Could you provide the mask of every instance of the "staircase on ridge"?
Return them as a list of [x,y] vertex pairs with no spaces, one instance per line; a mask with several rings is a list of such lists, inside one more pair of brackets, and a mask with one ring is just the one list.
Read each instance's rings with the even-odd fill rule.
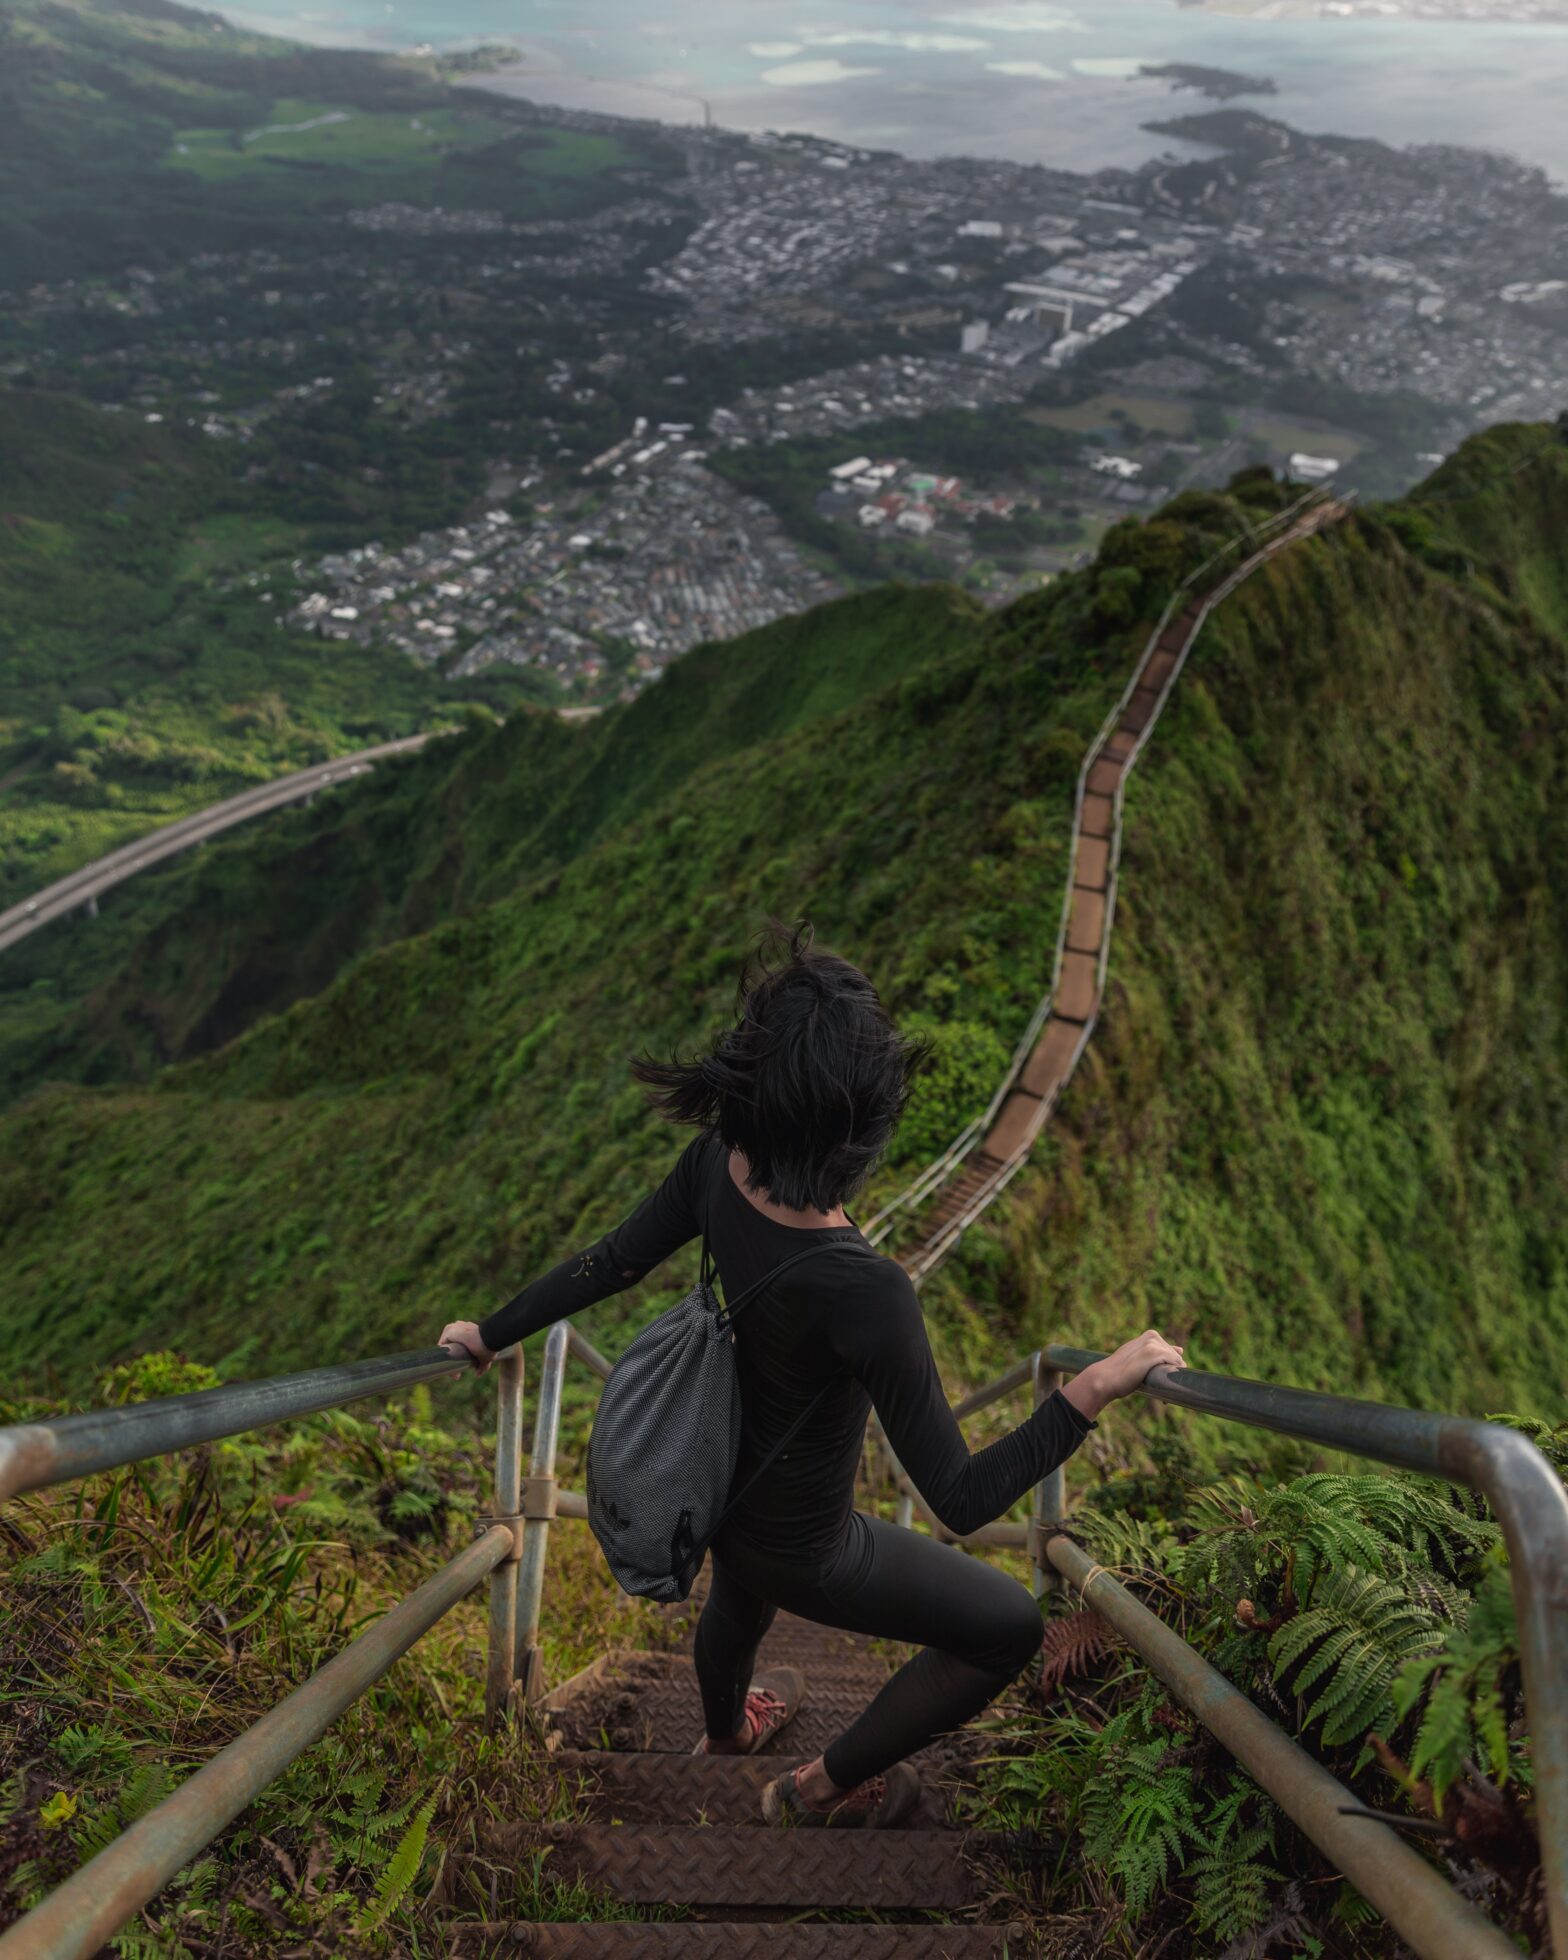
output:
[[1016,1960],[1026,1949],[1022,1921],[988,1917],[985,1860],[999,1848],[992,1834],[965,1830],[953,1815],[953,1798],[986,1741],[970,1732],[942,1740],[913,1760],[922,1777],[922,1801],[908,1828],[888,1831],[767,1827],[760,1818],[760,1795],[765,1782],[816,1755],[872,1698],[899,1660],[891,1646],[780,1614],[764,1641],[757,1666],[794,1665],[806,1676],[807,1697],[795,1720],[755,1758],[692,1756],[703,1727],[687,1633],[680,1649],[605,1659],[543,1702],[554,1767],[582,1783],[577,1817],[532,1833],[519,1826],[503,1826],[492,1849],[510,1860],[547,1846],[546,1872],[560,1881],[579,1877],[629,1905],[675,1907],[690,1916],[661,1921],[533,1923],[451,1921],[442,1929],[451,1951],[479,1952],[483,1943],[549,1960],[595,1960],[595,1956],[803,1960]]
[[1042,1132],[1078,1062],[1099,1011],[1102,961],[1108,956],[1117,843],[1117,800],[1127,775],[1166,704],[1184,658],[1212,606],[1268,558],[1348,515],[1349,504],[1331,500],[1310,506],[1249,557],[1208,597],[1193,596],[1155,632],[1146,646],[1117,718],[1088,756],[1072,838],[1073,870],[1059,967],[1054,975],[1048,1015],[1031,1050],[1016,1065],[981,1137],[917,1203],[908,1237],[893,1253],[918,1284],[946,1255],[971,1220],[1000,1190]]
[[967,1213],[994,1193],[1012,1164],[1031,1147],[1073,1070],[1099,1006],[1099,966],[1108,933],[1116,796],[1137,745],[1158,715],[1186,648],[1202,619],[1197,605],[1191,605],[1169,622],[1147,648],[1125,707],[1088,765],[1073,836],[1074,875],[1061,961],[1048,1018],[981,1138],[925,1200],[918,1217],[917,1235],[895,1255],[918,1279],[943,1255]]

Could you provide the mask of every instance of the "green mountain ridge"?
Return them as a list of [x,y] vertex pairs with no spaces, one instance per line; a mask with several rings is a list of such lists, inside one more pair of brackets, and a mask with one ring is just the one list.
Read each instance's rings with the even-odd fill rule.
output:
[[[0,1352],[73,1375],[154,1342],[251,1369],[420,1341],[446,1317],[480,1310],[635,1198],[675,1147],[626,1080],[628,1053],[694,1041],[723,1016],[741,942],[766,914],[812,916],[823,939],[867,964],[898,1014],[933,1033],[938,1055],[878,1189],[888,1193],[983,1105],[1050,968],[1076,768],[1171,581],[1283,495],[1256,476],[1113,532],[1096,567],[990,617],[931,589],[870,594],[694,659],[637,702],[582,730],[521,718],[220,855],[203,874],[228,892],[218,984],[198,902],[104,997],[127,1027],[139,1001],[169,1000],[186,957],[206,1001],[263,956],[244,942],[246,892],[262,939],[312,850],[349,869],[367,840],[406,824],[365,930],[346,933],[338,978],[214,1052],[124,1087],[39,1089],[0,1122],[0,1238],[11,1299]],[[960,1371],[1053,1335],[1094,1344],[1152,1320],[1189,1336],[1199,1363],[1454,1408],[1561,1411],[1561,1384],[1539,1358],[1560,1350],[1568,1291],[1560,1235],[1567,1075],[1560,780],[1566,743],[1563,534],[1568,453],[1523,427],[1479,437],[1414,496],[1281,555],[1216,614],[1132,783],[1107,1012],[1038,1159],[926,1289],[934,1332]],[[659,1287],[602,1308],[595,1325],[611,1346],[665,1297]]]
[[[695,649],[631,709],[574,725],[521,708],[500,728],[482,723],[267,829],[241,835],[115,897],[116,963],[65,1023],[40,1035],[18,1015],[14,1042],[0,1041],[0,1082],[9,1053],[12,1092],[53,1075],[95,1081],[146,1074],[151,1066],[199,1053],[239,1034],[258,1016],[320,991],[349,960],[381,943],[427,930],[580,855],[601,833],[653,804],[719,756],[785,735],[851,704],[961,640],[980,616],[972,601],[942,587],[878,595],[778,622],[730,646]],[[16,999],[39,985],[61,996],[98,967],[102,921],[75,920],[26,944],[0,983]]]

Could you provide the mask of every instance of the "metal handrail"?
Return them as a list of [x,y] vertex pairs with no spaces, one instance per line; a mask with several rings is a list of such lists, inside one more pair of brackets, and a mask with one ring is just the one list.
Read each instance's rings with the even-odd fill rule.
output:
[[[1187,1369],[1157,1366],[1143,1379],[1143,1394],[1196,1412],[1287,1435],[1469,1488],[1485,1498],[1505,1535],[1519,1634],[1547,1905],[1554,1950],[1568,1954],[1568,1490],[1545,1456],[1522,1433],[1503,1425]],[[1457,1893],[1443,1886],[1447,1925],[1400,1887],[1401,1916],[1357,1877],[1357,1884],[1419,1953],[1448,1959],[1462,1953],[1514,1953],[1492,1928],[1493,1945],[1458,1944],[1453,1927],[1464,1922]],[[1055,1503],[1037,1499],[1034,1558],[1048,1561],[1087,1596],[1086,1577],[1100,1572],[1054,1530],[1066,1511],[1060,1488]],[[1106,1357],[1096,1351],[1051,1344],[1035,1356],[1036,1402],[1063,1379]],[[1211,1690],[1188,1692],[1154,1658],[1155,1645],[1121,1627],[1131,1643],[1221,1741],[1230,1742],[1214,1721]],[[973,1393],[962,1406],[977,1410],[1020,1386],[1018,1366]],[[1305,1829],[1303,1819],[1245,1756],[1239,1757]],[[1318,1831],[1308,1829],[1315,1843],[1330,1848]],[[1161,1626],[1160,1653],[1172,1636]]]
[[440,1347],[408,1352],[88,1412],[49,1421],[0,1429],[0,1499],[64,1482],[367,1398],[463,1372],[469,1364]]
[[[522,1353],[515,1347],[500,1357],[495,1516],[479,1520],[479,1538],[0,1937],[0,1960],[85,1960],[487,1574],[491,1582],[487,1717],[498,1723],[513,1704],[544,1698],[538,1635],[549,1527],[554,1517],[586,1517],[585,1499],[556,1489],[555,1470],[566,1362],[574,1357],[602,1380],[613,1365],[565,1321],[547,1335],[528,1477],[520,1476]],[[1547,1903],[1554,1940],[1568,1953],[1568,1493],[1544,1457],[1523,1435],[1499,1425],[1163,1366],[1146,1376],[1142,1392],[1167,1402],[1464,1484],[1492,1504],[1510,1553],[1531,1732]],[[957,1541],[1029,1549],[1039,1591],[1066,1580],[1117,1626],[1132,1647],[1426,1960],[1503,1960],[1514,1948],[1384,1824],[1356,1813],[1346,1790],[1064,1534],[1065,1474],[1059,1465],[1037,1485],[1031,1525],[1001,1520]],[[440,1348],[0,1431],[0,1496],[40,1487],[467,1368]],[[1037,1407],[1068,1376],[1103,1358],[1098,1352],[1054,1344],[1016,1363],[954,1405],[961,1419],[1030,1384]],[[920,1510],[940,1536],[953,1540],[887,1448],[903,1526]]]
[[[492,1725],[503,1719],[515,1691],[518,1583],[528,1502],[519,1503],[519,1461],[523,1376],[520,1347],[499,1355],[495,1515],[480,1520],[477,1541],[456,1556],[67,1880],[0,1938],[2,1960],[87,1960],[414,1644],[485,1577],[490,1583],[486,1713]],[[468,1358],[439,1346],[0,1429],[0,1500],[469,1370]]]
[[191,1775],[174,1793],[123,1832],[0,1938],[3,1960],[83,1960],[94,1953],[303,1752],[484,1577],[502,1568],[512,1555],[513,1531],[495,1524],[301,1686]]

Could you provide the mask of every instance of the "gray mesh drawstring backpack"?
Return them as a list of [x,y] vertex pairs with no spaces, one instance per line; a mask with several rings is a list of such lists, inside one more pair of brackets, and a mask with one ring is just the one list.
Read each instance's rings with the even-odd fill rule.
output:
[[627,1593],[666,1602],[687,1598],[708,1546],[741,1498],[787,1448],[827,1392],[820,1391],[741,1490],[730,1498],[740,1439],[740,1396],[731,1325],[736,1314],[788,1267],[845,1242],[819,1243],[792,1254],[724,1307],[715,1289],[716,1274],[704,1235],[699,1279],[689,1293],[634,1340],[615,1367],[601,1397],[590,1440],[587,1470],[588,1519],[616,1580]]

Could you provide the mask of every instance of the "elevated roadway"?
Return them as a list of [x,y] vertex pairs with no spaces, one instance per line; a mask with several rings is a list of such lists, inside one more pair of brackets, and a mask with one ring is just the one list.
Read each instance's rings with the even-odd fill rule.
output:
[[172,823],[120,847],[0,913],[0,953],[60,917],[80,908],[94,908],[100,896],[139,872],[220,835],[239,824],[289,805],[309,801],[315,794],[365,774],[379,761],[415,752],[446,730],[434,730],[369,747],[255,787]]

